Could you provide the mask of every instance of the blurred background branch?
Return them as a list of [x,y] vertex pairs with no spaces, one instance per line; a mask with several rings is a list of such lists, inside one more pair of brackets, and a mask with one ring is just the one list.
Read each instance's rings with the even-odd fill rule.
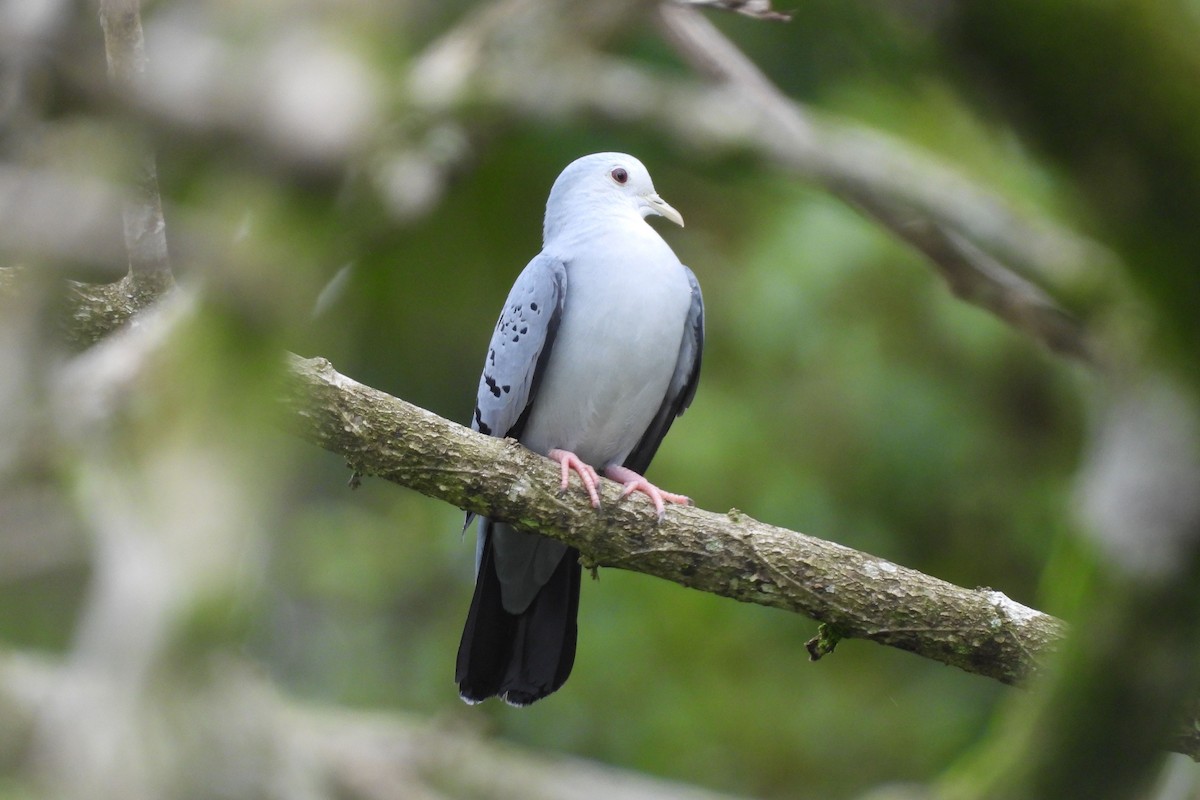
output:
[[[131,291],[150,294],[163,291],[172,284],[165,225],[158,186],[157,169],[153,152],[147,148],[140,148],[141,152],[135,153],[136,175],[130,183],[133,194],[123,207],[125,241],[129,262],[129,277]],[[100,0],[100,22],[103,30],[109,81],[113,88],[121,94],[134,94],[145,77],[147,60],[140,13],[140,0]]]
[[[479,729],[407,717],[299,704],[284,698],[248,664],[227,658],[205,673],[190,702],[221,712],[221,725],[190,733],[192,750],[172,755],[202,762],[212,757],[203,747],[222,748],[220,742],[236,739],[255,743],[258,770],[243,772],[232,781],[227,773],[203,774],[194,766],[179,777],[194,782],[191,791],[224,793],[241,797],[274,796],[368,800],[473,797],[567,800],[602,796],[616,800],[736,800],[733,795],[707,791],[575,758],[548,756],[491,740]],[[63,666],[30,654],[0,651],[0,705],[8,717],[5,734],[27,729],[70,681]],[[184,709],[159,709],[166,716]],[[204,784],[217,776],[220,785]]]
[[[659,8],[663,31],[684,58],[728,88],[730,94],[748,105],[746,118],[760,120],[753,128],[765,155],[810,180],[815,180],[925,256],[961,299],[982,307],[1059,353],[1088,361],[1089,349],[1082,327],[1042,290],[985,253],[983,246],[1012,261],[1012,266],[1048,286],[1094,279],[1097,272],[1114,267],[1114,257],[1097,244],[1015,211],[1007,202],[971,184],[948,168],[864,127],[820,120],[811,111],[785,97],[740,50],[698,13],[666,3]],[[698,127],[692,119],[681,123]]]

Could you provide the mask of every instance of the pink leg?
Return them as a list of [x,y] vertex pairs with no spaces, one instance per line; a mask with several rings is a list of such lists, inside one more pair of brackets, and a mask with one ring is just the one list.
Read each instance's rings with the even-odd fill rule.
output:
[[621,498],[626,497],[636,491],[646,494],[654,503],[659,519],[663,518],[665,511],[664,501],[670,503],[687,505],[692,503],[688,497],[663,491],[651,483],[641,475],[623,466],[609,466],[603,471],[607,478],[624,483]]
[[577,455],[569,451],[557,449],[551,449],[546,455],[561,465],[561,491],[566,491],[569,486],[569,474],[572,469],[579,475],[587,491],[593,508],[599,508],[600,502],[598,487],[600,479],[595,469],[581,460]]

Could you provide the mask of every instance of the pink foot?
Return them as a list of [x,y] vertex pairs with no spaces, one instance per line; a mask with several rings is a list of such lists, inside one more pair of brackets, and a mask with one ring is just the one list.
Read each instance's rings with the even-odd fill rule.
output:
[[594,508],[600,508],[600,499],[598,489],[600,479],[595,469],[581,460],[577,455],[572,452],[558,449],[552,449],[546,454],[549,458],[559,463],[561,467],[561,491],[566,491],[569,486],[569,474],[572,469],[579,475],[587,491]]
[[649,497],[653,502],[660,520],[665,516],[665,506],[664,501],[675,504],[690,505],[691,501],[688,497],[663,491],[651,483],[641,475],[623,466],[608,466],[603,473],[609,478],[623,483],[622,498],[626,497],[636,491],[641,492]]

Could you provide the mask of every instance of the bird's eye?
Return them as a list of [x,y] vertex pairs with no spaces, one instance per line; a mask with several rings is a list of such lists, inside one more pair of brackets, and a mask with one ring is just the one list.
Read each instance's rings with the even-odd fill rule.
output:
[[612,170],[610,174],[613,180],[618,184],[623,185],[627,183],[629,176],[627,170],[621,167],[617,167]]

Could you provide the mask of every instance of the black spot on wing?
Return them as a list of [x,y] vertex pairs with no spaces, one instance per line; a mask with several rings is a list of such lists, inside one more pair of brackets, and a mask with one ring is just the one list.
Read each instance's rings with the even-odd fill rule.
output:
[[492,429],[486,423],[482,421],[480,408],[476,405],[474,412],[475,426],[478,431],[487,435],[492,435]]
[[[524,429],[538,393],[540,383],[555,342],[563,310],[566,290],[566,277],[565,264],[559,262],[550,275],[553,287],[550,294],[552,306],[547,307],[550,316],[546,321],[543,343],[534,368],[529,385],[526,404],[515,422],[503,435],[519,439]],[[529,310],[540,315],[543,308],[535,301],[530,301]]]
[[486,385],[495,397],[500,397],[501,391],[497,383],[493,377],[485,373],[484,378]]

